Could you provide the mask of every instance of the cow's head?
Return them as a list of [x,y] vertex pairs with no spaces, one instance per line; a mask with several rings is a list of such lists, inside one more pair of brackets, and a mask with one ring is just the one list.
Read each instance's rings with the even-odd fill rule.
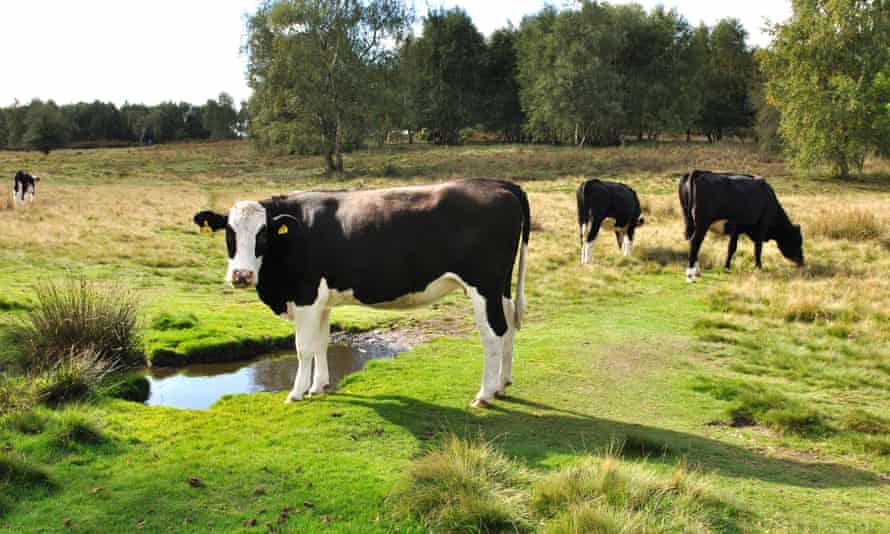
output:
[[281,215],[271,218],[264,207],[256,201],[239,201],[225,215],[209,211],[202,211],[194,216],[194,223],[202,229],[214,231],[225,229],[227,249],[229,258],[225,281],[238,288],[245,288],[258,284],[263,258],[271,247],[287,237],[296,218],[289,215]]
[[793,261],[799,266],[804,265],[804,257],[802,248],[803,242],[801,227],[795,223],[787,230],[783,234],[780,238],[776,239],[777,244],[783,256]]

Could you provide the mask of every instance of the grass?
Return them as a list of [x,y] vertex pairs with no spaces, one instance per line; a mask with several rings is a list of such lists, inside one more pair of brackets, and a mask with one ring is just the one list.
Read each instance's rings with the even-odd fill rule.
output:
[[[486,444],[514,478],[488,478],[478,510],[496,509],[509,525],[536,531],[586,531],[626,524],[642,530],[783,531],[887,531],[890,461],[884,415],[890,412],[890,334],[886,327],[890,307],[888,219],[890,164],[871,160],[861,181],[834,182],[815,169],[807,176],[794,175],[778,160],[761,157],[749,145],[665,142],[603,149],[496,145],[386,147],[350,154],[346,177],[325,178],[318,159],[261,155],[240,143],[170,145],[129,149],[53,152],[49,156],[0,152],[0,176],[23,167],[44,175],[37,203],[28,210],[0,210],[0,452],[47,474],[56,485],[6,483],[0,523],[19,531],[69,530],[74,531],[241,531],[253,520],[263,531],[340,532],[427,532],[422,514],[394,515],[393,491],[450,432],[469,445],[467,455]],[[433,308],[406,313],[337,308],[332,319],[343,329],[391,328],[423,332],[426,342],[390,361],[377,361],[343,381],[337,393],[295,405],[283,405],[283,392],[228,396],[206,411],[174,410],[107,398],[107,377],[94,394],[51,410],[36,401],[36,386],[18,367],[20,341],[9,327],[37,308],[33,285],[63,279],[70,269],[95,282],[125,285],[140,301],[138,349],[156,362],[183,364],[201,358],[241,358],[273,346],[292,347],[293,326],[272,316],[253,293],[224,288],[225,247],[221,236],[199,237],[189,219],[198,209],[226,209],[238,198],[261,198],[293,189],[363,187],[432,182],[464,175],[518,179],[529,193],[535,226],[530,243],[527,322],[518,337],[514,385],[493,410],[481,412],[466,407],[480,382],[481,350],[466,299],[457,293]],[[772,243],[764,246],[764,271],[754,270],[751,242],[742,239],[732,273],[721,270],[727,242],[709,234],[702,249],[703,279],[693,286],[682,281],[686,246],[676,205],[676,178],[693,167],[744,171],[767,176],[794,221],[803,224],[807,265],[800,270],[782,258]],[[580,267],[573,193],[584,175],[624,181],[636,189],[646,210],[633,255],[624,259],[609,240],[599,240],[592,266]],[[588,472],[590,481],[609,471],[625,485],[614,502],[598,489],[584,504],[569,491],[560,512],[539,512],[532,504],[539,483],[569,472]],[[99,443],[59,440],[60,427],[74,413],[103,436]],[[840,209],[875,215],[877,233],[863,239]],[[700,493],[668,488],[677,467],[704,487]],[[731,427],[730,408],[749,410],[758,425]],[[599,452],[624,442],[611,456]]]

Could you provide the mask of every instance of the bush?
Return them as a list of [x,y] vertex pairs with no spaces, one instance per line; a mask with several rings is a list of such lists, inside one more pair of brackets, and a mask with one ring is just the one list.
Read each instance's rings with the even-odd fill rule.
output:
[[134,373],[116,373],[108,377],[103,385],[103,393],[108,396],[134,402],[144,402],[150,397],[150,383],[148,379],[141,374],[133,372]]
[[805,229],[807,233],[813,236],[820,236],[832,239],[859,240],[875,239],[881,236],[884,231],[880,221],[873,210],[859,207],[851,207],[835,206],[829,211],[824,211],[807,223]]
[[484,440],[466,441],[452,435],[443,442],[440,450],[434,451],[415,461],[408,470],[405,480],[388,499],[397,517],[410,517],[420,520],[429,530],[437,532],[489,532],[526,530],[527,517],[524,505],[524,493],[519,489],[525,478],[525,472]]
[[71,354],[88,350],[107,360],[119,365],[135,363],[137,351],[136,322],[138,306],[134,296],[127,290],[117,286],[96,284],[81,277],[74,277],[59,283],[46,283],[35,287],[37,303],[27,315],[29,321],[19,326],[17,334],[22,344],[26,367],[32,371],[38,372],[52,368]]

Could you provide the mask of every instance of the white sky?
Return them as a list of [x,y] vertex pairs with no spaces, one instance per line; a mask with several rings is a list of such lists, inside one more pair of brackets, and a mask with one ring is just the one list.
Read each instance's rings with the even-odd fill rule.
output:
[[[25,103],[33,98],[52,99],[59,103],[95,100],[152,104],[167,100],[201,103],[223,91],[230,93],[238,102],[250,96],[245,80],[245,60],[240,53],[244,30],[244,15],[256,9],[256,0],[3,0],[0,21],[0,106],[10,106],[15,99]],[[721,0],[638,0],[647,10],[658,4],[674,7],[693,24],[703,21],[710,25],[727,16],[739,18],[748,30],[751,44],[765,46],[769,38],[760,31],[766,18],[778,23],[791,15],[790,0],[747,0],[736,2]],[[511,21],[518,26],[524,15],[535,13],[548,2],[537,0],[413,0],[419,16],[425,14],[428,6],[462,6],[485,35]],[[572,3],[562,0],[555,0],[550,3],[560,6]],[[630,3],[620,0],[611,3]]]

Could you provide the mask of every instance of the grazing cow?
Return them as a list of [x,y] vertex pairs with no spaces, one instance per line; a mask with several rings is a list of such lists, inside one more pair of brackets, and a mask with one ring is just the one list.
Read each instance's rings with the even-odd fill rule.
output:
[[[389,309],[412,308],[425,305],[460,287],[470,296],[484,351],[483,384],[471,405],[486,408],[495,396],[502,396],[512,379],[513,340],[524,311],[524,281],[530,217],[527,196],[518,185],[504,181],[468,179],[436,185],[372,190],[302,192],[260,201],[238,201],[225,215],[203,210],[194,216],[194,223],[211,230],[225,229],[229,260],[225,280],[240,289],[254,285],[262,301],[279,315],[296,323],[296,346],[300,361],[294,384],[286,402],[302,400],[305,394],[322,394],[329,386],[327,355],[330,308],[351,303]],[[521,238],[515,302],[511,297],[511,277]],[[314,376],[310,378],[313,358],[315,363]]]
[[630,255],[635,235],[635,229],[644,223],[638,198],[634,190],[625,184],[591,179],[579,185],[576,192],[581,244],[581,264],[590,264],[592,248],[604,219],[613,218],[615,222],[614,230],[618,246],[625,256]]
[[756,268],[762,268],[761,258],[763,241],[775,240],[782,254],[799,265],[804,263],[802,247],[803,241],[800,226],[792,223],[778,200],[774,191],[764,178],[746,175],[695,170],[681,178],[679,184],[679,196],[685,222],[685,234],[690,245],[686,277],[688,282],[693,282],[699,273],[698,256],[701,244],[709,228],[716,223],[730,238],[725,268],[729,269],[736,249],[739,234],[746,234],[754,241]]
[[36,196],[36,185],[40,178],[29,174],[20,170],[14,175],[13,200],[13,207],[17,207],[20,203],[24,205],[27,196],[28,202],[33,203]]

